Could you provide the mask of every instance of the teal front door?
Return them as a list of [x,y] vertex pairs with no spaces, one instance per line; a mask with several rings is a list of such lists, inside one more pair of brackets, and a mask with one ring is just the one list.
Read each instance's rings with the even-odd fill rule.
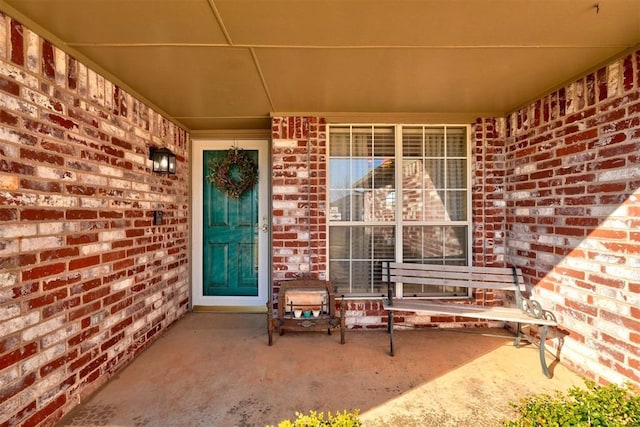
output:
[[[217,307],[249,308],[264,309],[267,300],[270,266],[269,258],[270,226],[268,219],[269,171],[269,142],[261,140],[193,140],[193,244],[192,293],[194,309]],[[232,147],[242,149],[258,166],[259,177],[257,183],[237,198],[230,197],[207,179],[210,161],[223,158]],[[239,179],[237,167],[231,166],[230,173],[232,178]]]
[[[248,190],[238,198],[231,198],[208,181],[205,174],[203,185],[204,190],[203,211],[204,224],[203,237],[203,295],[208,296],[258,296],[258,235],[259,231],[258,218],[258,184]],[[210,161],[218,160],[226,156],[227,150],[204,151],[203,164],[205,171]],[[255,150],[245,150],[246,155],[258,164],[258,152]],[[240,179],[237,168],[231,168],[230,173],[235,180]]]

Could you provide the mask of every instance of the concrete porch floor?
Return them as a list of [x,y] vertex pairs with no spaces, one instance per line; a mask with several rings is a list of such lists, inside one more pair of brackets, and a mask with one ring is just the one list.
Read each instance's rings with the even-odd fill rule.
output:
[[346,344],[339,345],[339,333],[289,333],[274,337],[274,346],[267,346],[266,314],[189,313],[123,370],[61,421],[59,426],[255,426],[276,425],[284,419],[295,419],[295,411],[307,413],[310,409],[326,412],[359,409],[364,426],[500,426],[502,420],[513,415],[509,402],[532,393],[565,390],[573,385],[583,385],[582,379],[560,364],[552,365],[553,379],[548,379],[541,373],[537,349],[531,346],[514,349],[511,333],[501,329],[482,329],[398,331],[396,335],[396,357],[388,356],[388,334],[384,331],[347,331]]

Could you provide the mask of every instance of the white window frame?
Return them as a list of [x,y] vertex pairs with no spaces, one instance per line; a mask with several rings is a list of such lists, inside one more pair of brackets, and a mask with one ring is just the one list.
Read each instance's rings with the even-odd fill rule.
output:
[[[377,123],[342,123],[328,125],[327,134],[327,168],[328,190],[331,188],[329,180],[331,176],[330,164],[331,142],[331,129],[348,127],[355,128],[369,127],[373,129],[380,127],[393,127],[395,138],[394,154],[395,168],[395,221],[391,222],[361,221],[332,221],[329,214],[327,225],[327,275],[331,277],[330,267],[331,263],[330,252],[330,227],[335,226],[355,227],[380,226],[389,226],[395,228],[395,262],[403,262],[403,229],[404,225],[429,226],[467,226],[467,235],[466,262],[470,266],[472,262],[473,234],[472,175],[472,130],[470,125],[466,124],[399,124]],[[403,184],[402,167],[404,159],[402,135],[404,128],[445,128],[445,142],[446,140],[446,128],[466,128],[466,134],[466,217],[466,221],[405,221],[402,216],[402,198]],[[345,297],[360,298],[364,296],[369,299],[376,298],[381,298],[385,296],[378,293],[371,292],[366,294],[360,293],[345,294]],[[422,299],[436,299],[444,297],[451,298],[467,298],[471,295],[469,290],[466,296],[436,295],[431,296],[419,295],[414,298]],[[396,283],[396,297],[404,297],[403,283]],[[445,155],[445,167],[449,157]],[[326,209],[330,209],[329,200]]]

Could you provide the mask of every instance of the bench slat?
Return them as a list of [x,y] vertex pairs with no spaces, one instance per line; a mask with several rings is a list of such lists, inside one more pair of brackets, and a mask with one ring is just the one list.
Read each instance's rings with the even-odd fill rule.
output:
[[[429,277],[425,278],[421,277],[398,275],[391,275],[391,282],[401,282],[407,284],[435,285],[440,286],[472,287],[476,288],[493,289],[498,289],[515,290],[515,286],[513,280],[510,282],[506,282],[484,281],[480,279],[466,280],[461,280],[456,278],[440,277],[441,278]],[[526,289],[521,284],[520,289],[523,290]]]
[[[384,280],[390,278],[392,282],[399,282],[411,284],[463,287],[469,287],[489,289],[515,289],[513,270],[509,268],[494,268],[454,266],[449,266],[425,264],[409,264],[391,263],[391,268],[383,267],[382,276]],[[521,291],[526,290],[522,278],[522,272],[518,268],[517,273],[519,286]]]
[[462,304],[443,303],[430,301],[418,300],[394,299],[393,305],[389,305],[385,300],[383,309],[391,311],[404,311],[428,314],[450,315],[464,317],[479,318],[500,321],[517,322],[530,324],[554,326],[558,324],[554,320],[540,319],[528,316],[518,308],[501,307],[491,306],[477,306]]

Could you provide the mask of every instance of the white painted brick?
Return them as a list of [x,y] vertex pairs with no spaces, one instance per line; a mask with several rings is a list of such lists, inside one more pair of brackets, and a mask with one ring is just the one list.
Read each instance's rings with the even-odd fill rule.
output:
[[75,197],[71,197],[56,195],[38,195],[38,205],[42,206],[59,207],[73,207],[78,206],[78,199]]
[[81,198],[79,202],[79,206],[87,208],[104,208],[109,207],[109,199],[103,198],[96,198],[89,197],[85,198]]
[[84,184],[88,184],[98,186],[107,186],[108,182],[108,178],[103,176],[93,174],[89,174],[79,173],[77,176],[77,181]]
[[80,254],[84,256],[85,255],[100,254],[106,252],[108,252],[111,248],[110,244],[106,243],[97,243],[93,244],[84,245],[80,247]]
[[12,224],[10,225],[5,225],[2,227],[0,227],[0,238],[8,239],[11,238],[15,238],[33,236],[37,235],[37,224]]
[[640,177],[640,168],[625,168],[623,169],[613,169],[602,172],[598,174],[597,179],[598,182],[619,181],[624,181],[636,179]]
[[71,337],[75,335],[80,332],[81,328],[78,323],[68,323],[65,328],[61,328],[43,336],[41,340],[41,344],[42,348],[48,348],[55,345],[59,343],[65,343]]
[[62,87],[66,87],[67,81],[66,82],[67,68],[67,56],[65,52],[54,46],[55,71],[55,78],[57,85]]
[[19,112],[23,115],[28,116],[34,118],[38,116],[38,108],[34,105],[6,94],[0,97],[0,107],[10,111]]
[[565,265],[573,268],[577,270],[596,272],[600,272],[600,268],[598,264],[585,260],[570,257],[565,259]]
[[564,237],[560,236],[550,235],[542,235],[538,237],[538,242],[542,244],[555,245],[559,246],[564,244]]
[[1,241],[0,242],[0,256],[8,256],[19,253],[19,240],[17,239],[13,239],[5,242]]
[[20,246],[22,251],[27,252],[44,249],[52,249],[62,247],[64,243],[63,237],[55,236],[51,236],[47,237],[25,238],[21,240]]
[[8,30],[7,26],[8,20],[4,17],[0,19],[0,59],[7,59],[7,38]]
[[115,188],[126,189],[130,189],[132,184],[131,181],[116,179],[109,179],[109,186]]
[[17,304],[12,304],[8,305],[0,306],[0,321],[3,321],[8,319],[13,318],[19,315],[21,311],[20,310],[20,306]]
[[76,176],[75,172],[47,167],[45,166],[37,166],[36,169],[36,176],[46,179],[58,180],[67,181],[76,181]]
[[[8,385],[22,377],[19,370],[15,365],[0,371],[0,384]],[[4,401],[3,404],[1,407],[4,407]]]
[[99,233],[99,237],[100,241],[106,242],[111,241],[118,240],[126,238],[126,232],[123,230],[116,230],[112,231],[107,231],[101,232]]
[[151,187],[149,186],[151,185],[141,182],[133,182],[132,185],[132,189],[143,192],[149,192]]
[[63,315],[45,321],[23,331],[22,335],[23,341],[30,341],[47,334],[51,332],[64,326],[65,322],[65,316]]
[[[10,288],[15,286],[18,282],[18,276],[16,273],[7,271],[6,270],[4,271],[0,271],[0,288]],[[0,299],[0,301],[5,301],[2,299]]]
[[124,173],[122,169],[120,169],[109,166],[100,165],[98,168],[100,174],[112,177],[122,177]]
[[274,139],[272,142],[273,148],[281,149],[284,148],[289,148],[294,149],[298,147],[298,140],[282,139]]
[[34,325],[38,323],[40,319],[40,313],[37,311],[32,311],[22,316],[4,322],[0,324],[0,336],[7,336],[24,329]]
[[[594,324],[595,328],[600,330],[604,332],[623,341],[629,341],[630,331],[623,326],[621,322],[619,323],[615,323],[604,320],[601,318],[596,318]],[[589,336],[586,333],[585,336]]]
[[26,42],[26,65],[28,69],[36,74],[38,74],[40,70],[40,55],[39,42],[40,40],[37,34],[28,29],[23,27],[24,31],[24,38]]
[[635,269],[629,268],[623,265],[614,265],[612,266],[605,266],[605,273],[614,277],[632,281],[640,281],[640,272]]
[[21,364],[22,372],[31,372],[36,370],[43,365],[53,360],[66,352],[66,346],[63,342],[57,345],[44,350],[39,351],[38,353],[27,359]]
[[37,77],[30,73],[25,73],[22,69],[11,64],[7,62],[2,62],[0,65],[0,73],[5,76],[9,78],[13,79],[17,82],[22,84],[25,86],[22,90],[23,97],[28,88],[39,88],[39,81]]

